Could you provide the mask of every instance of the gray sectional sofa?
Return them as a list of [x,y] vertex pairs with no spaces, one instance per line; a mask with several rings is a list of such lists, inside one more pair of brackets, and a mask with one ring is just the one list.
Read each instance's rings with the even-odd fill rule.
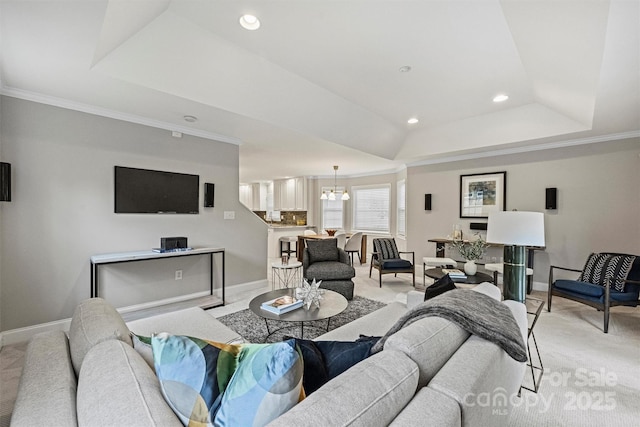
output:
[[[510,408],[515,400],[525,371],[525,364],[514,360],[496,345],[466,332],[456,325],[441,318],[429,317],[417,321],[390,337],[386,342],[382,351],[357,364],[327,383],[289,411],[271,422],[269,426],[297,426],[302,424],[314,426],[413,426],[495,426],[508,424]],[[84,301],[75,311],[69,332],[47,332],[34,337],[29,344],[17,399],[12,418],[12,426],[180,426],[180,422],[163,399],[157,378],[140,354],[133,349],[129,331],[144,335],[162,331],[199,337],[220,342],[239,342],[242,338],[201,309],[193,308],[125,323],[117,312],[102,299]],[[361,335],[383,335],[409,307],[421,301],[424,294],[414,291],[408,294],[407,303],[395,302],[379,310],[321,336],[316,340],[355,340]],[[527,324],[525,305],[511,301],[505,301],[516,319],[525,340]],[[493,285],[486,283],[474,288],[499,300],[501,294]],[[493,404],[487,405],[487,396]]]

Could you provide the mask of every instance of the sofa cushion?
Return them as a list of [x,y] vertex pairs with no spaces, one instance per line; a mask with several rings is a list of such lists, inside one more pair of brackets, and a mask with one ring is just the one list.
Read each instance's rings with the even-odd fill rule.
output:
[[582,272],[578,280],[603,286],[605,285],[605,278],[611,278],[610,288],[622,293],[625,289],[625,282],[630,272],[636,257],[631,255],[627,255],[603,253],[593,253],[589,255]]
[[403,269],[411,269],[412,265],[410,261],[400,258],[396,258],[392,259],[383,259],[381,262],[381,266],[384,270]]
[[201,425],[213,425],[213,420],[220,407],[223,395],[237,367],[237,356],[240,352],[240,346],[213,342],[190,337],[161,333],[152,336],[151,340],[156,374],[159,380],[162,392],[168,404],[185,426],[194,423]]
[[307,248],[309,256],[309,260],[311,264],[318,262],[331,261],[339,261],[339,257],[337,245],[337,239],[324,239],[320,240],[306,240]]
[[338,293],[345,297],[349,301],[353,299],[354,293],[354,284],[352,280],[323,280],[320,284],[319,288],[333,291]]
[[68,339],[64,331],[50,331],[37,334],[30,341],[27,347],[24,363],[20,379],[19,390],[11,418],[11,426],[18,427],[74,425],[71,420],[76,421],[76,393],[77,383],[69,352]]
[[186,309],[155,315],[150,317],[127,322],[128,328],[137,335],[141,335],[149,337],[156,333],[165,332],[176,335],[183,335],[197,337],[204,340],[232,344],[236,344],[244,342],[240,335],[223,324],[209,313],[212,313],[197,307],[192,307]]
[[[136,425],[141,427],[148,426],[181,426],[180,422],[173,413],[163,398],[157,378],[145,362],[134,349],[118,340],[108,340],[93,347],[86,355],[78,380],[77,403],[77,418],[79,426],[93,426],[97,425],[114,426]],[[54,421],[45,425],[58,425]]]
[[[462,426],[462,417],[459,403],[446,395],[435,391],[427,387],[423,387],[418,392],[403,410],[396,417],[390,425],[393,427],[423,427],[427,425],[434,426]],[[428,419],[424,418],[428,412]]]
[[424,387],[468,338],[470,334],[455,324],[445,319],[436,317],[421,319],[400,330],[389,337],[384,345],[383,353],[389,350],[395,350],[404,353],[417,364],[420,372],[419,387]]
[[305,277],[310,280],[315,279],[318,281],[323,280],[349,280],[355,276],[355,269],[350,265],[337,261],[332,261],[328,262],[324,262],[311,264],[306,270]]
[[554,282],[553,286],[559,289],[569,291],[580,294],[592,297],[599,298],[604,295],[604,288],[603,286],[585,282],[573,280],[560,279]]
[[305,396],[302,388],[303,366],[302,359],[295,347],[294,339],[272,344],[244,344],[238,358],[238,367],[223,395],[221,406],[215,418],[215,426],[263,426],[295,406]]
[[314,339],[314,341],[327,340],[353,341],[358,339],[362,334],[372,336],[382,336],[391,328],[399,317],[407,311],[406,305],[400,302],[393,302],[377,310],[338,328],[332,330]]
[[296,406],[269,424],[269,426],[288,426],[297,427],[301,425],[323,427],[335,425],[352,426],[380,426],[389,424],[415,394],[418,378],[418,370],[415,364],[403,354],[395,351],[383,351],[368,358],[352,367],[342,374],[330,381]]
[[93,298],[81,302],[75,309],[71,322],[69,332],[69,341],[71,357],[76,375],[79,375],[83,360],[86,355],[93,346],[106,340],[114,339],[122,341],[132,347],[132,343],[127,326],[117,311],[111,305],[101,298]]

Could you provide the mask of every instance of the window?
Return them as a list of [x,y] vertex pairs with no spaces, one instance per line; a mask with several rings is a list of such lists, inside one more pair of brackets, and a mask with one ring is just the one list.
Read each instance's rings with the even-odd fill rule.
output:
[[[336,195],[336,200],[322,200],[322,229],[340,229],[344,228],[343,223],[343,201],[341,200],[343,189],[337,188],[335,193]],[[333,190],[333,187],[323,187],[322,190],[328,193]]]
[[406,236],[406,190],[405,179],[397,182],[397,236]]
[[352,191],[353,211],[353,230],[375,233],[386,234],[390,234],[390,185],[379,185],[377,186],[353,187]]

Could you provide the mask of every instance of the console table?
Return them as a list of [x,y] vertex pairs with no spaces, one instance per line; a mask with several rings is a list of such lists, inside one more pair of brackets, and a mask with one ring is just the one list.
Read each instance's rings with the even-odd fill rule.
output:
[[[428,240],[428,242],[436,243],[436,257],[445,257],[446,244],[454,243],[452,239],[442,238],[433,238]],[[545,250],[545,247],[537,246],[527,246],[527,266],[530,270],[534,268],[534,254],[536,250]],[[532,275],[527,275],[527,293],[530,294],[533,288]],[[501,244],[489,243],[488,246],[502,247],[505,246]]]
[[195,248],[187,251],[167,252],[161,253],[150,250],[145,251],[99,254],[90,257],[90,273],[91,277],[90,286],[90,294],[92,298],[99,296],[98,272],[99,267],[103,265],[151,260],[163,259],[188,256],[196,256],[209,255],[210,259],[210,295],[213,295],[214,275],[214,263],[213,256],[218,253],[222,255],[222,303],[219,305],[225,305],[225,248]]

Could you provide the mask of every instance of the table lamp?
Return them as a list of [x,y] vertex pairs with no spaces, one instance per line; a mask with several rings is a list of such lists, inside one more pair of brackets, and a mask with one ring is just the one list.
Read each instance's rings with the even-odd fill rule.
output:
[[545,246],[544,225],[544,214],[540,212],[506,211],[489,213],[486,239],[488,243],[503,244],[504,250],[503,283],[504,287],[503,292],[505,300],[515,300],[524,303],[526,295],[526,246]]

